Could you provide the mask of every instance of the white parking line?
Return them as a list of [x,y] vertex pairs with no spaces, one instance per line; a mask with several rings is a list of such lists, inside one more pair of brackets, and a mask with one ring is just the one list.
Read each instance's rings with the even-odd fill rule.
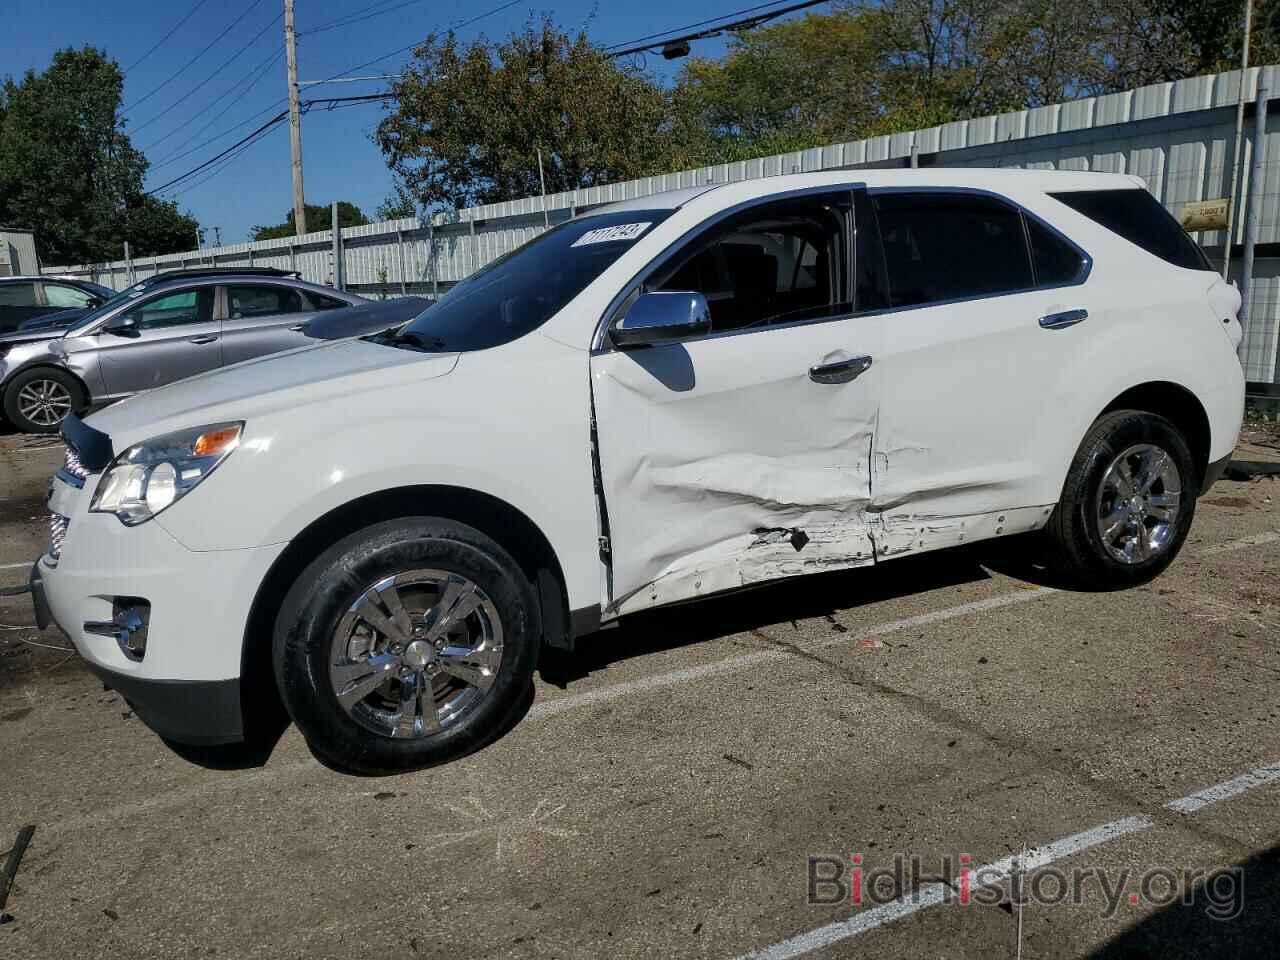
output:
[[1255,769],[1233,779],[1213,786],[1166,804],[1170,810],[1187,814],[1191,814],[1209,805],[1235,796],[1255,787],[1280,780],[1280,763]]
[[[789,649],[768,649],[737,655],[699,666],[671,671],[536,703],[529,711],[528,718],[544,718],[583,706],[605,703],[638,693],[685,683],[766,663],[784,660],[794,655]],[[852,631],[813,646],[823,647],[855,645],[858,641],[945,621],[979,612],[1020,604],[1058,593],[1054,588],[1024,589],[911,617],[872,626],[860,631]]]
[[0,564],[0,570],[17,569],[21,568],[30,569],[35,561],[24,561],[24,562]]
[[[819,927],[760,950],[743,955],[739,960],[788,960],[857,936],[943,902],[948,886],[935,883],[920,887],[911,901],[901,899],[860,912],[847,919]],[[983,886],[990,886],[1007,879],[1016,870],[1028,872],[1120,838],[1146,830],[1156,825],[1151,816],[1135,815],[1114,820],[1031,849],[1024,858],[1010,856],[973,869],[970,875],[973,879],[981,878]],[[1165,804],[1166,809],[1189,814],[1252,789],[1280,780],[1280,762],[1252,771]]]

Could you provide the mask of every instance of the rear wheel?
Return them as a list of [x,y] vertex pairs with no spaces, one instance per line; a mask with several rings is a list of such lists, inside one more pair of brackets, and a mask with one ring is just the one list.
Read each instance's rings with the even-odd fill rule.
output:
[[1186,539],[1194,514],[1199,473],[1184,437],[1173,423],[1155,414],[1129,410],[1103,415],[1091,428],[1072,462],[1061,498],[1046,527],[1059,568],[1072,579],[1091,587],[1122,587],[1145,582],[1162,572],[1172,561]]
[[333,765],[361,772],[380,773],[433,765],[471,751],[506,729],[531,684],[540,636],[535,595],[517,564],[496,542],[466,525],[433,518],[411,518],[379,524],[344,539],[322,555],[302,574],[283,604],[275,636],[275,666],[286,706],[315,751]]
[[65,371],[50,367],[33,369],[18,374],[7,387],[4,397],[4,411],[7,418],[16,428],[27,433],[54,433],[68,414],[84,409],[86,399],[83,388],[77,379]]

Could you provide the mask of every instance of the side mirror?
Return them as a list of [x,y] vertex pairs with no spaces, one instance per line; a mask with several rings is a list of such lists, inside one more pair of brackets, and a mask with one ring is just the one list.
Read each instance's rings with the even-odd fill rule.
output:
[[609,331],[610,341],[620,349],[663,343],[706,334],[711,331],[711,319],[708,304],[703,294],[689,291],[672,292],[662,291],[641,294],[623,317]]
[[114,335],[129,338],[136,338],[141,336],[140,332],[137,328],[137,321],[134,317],[127,315],[120,315],[112,319],[103,327],[103,331]]

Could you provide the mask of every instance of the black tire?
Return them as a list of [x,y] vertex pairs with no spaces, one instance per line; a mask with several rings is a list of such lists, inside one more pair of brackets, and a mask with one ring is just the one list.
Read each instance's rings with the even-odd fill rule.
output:
[[60,388],[69,402],[66,412],[79,412],[85,410],[87,398],[80,382],[71,374],[55,367],[36,367],[17,374],[5,388],[3,406],[6,419],[16,428],[25,433],[42,434],[55,433],[59,430],[62,417],[53,423],[44,423],[32,419],[22,412],[20,399],[23,390],[32,385],[47,382]]
[[[1175,559],[1185,540],[1193,519],[1201,473],[1180,430],[1169,420],[1151,413],[1134,410],[1116,410],[1097,419],[1080,445],[1068,473],[1061,498],[1046,527],[1054,566],[1072,583],[1091,589],[1118,589],[1146,583],[1162,572]],[[1177,469],[1181,486],[1178,512],[1167,547],[1146,560],[1128,563],[1116,559],[1106,548],[1097,521],[1099,494],[1105,473],[1120,454],[1136,445],[1150,444],[1168,453]]]
[[[379,523],[344,538],[324,552],[300,576],[284,599],[274,632],[273,659],[281,695],[290,714],[319,758],[337,768],[365,774],[389,773],[441,764],[481,747],[507,730],[527,703],[541,638],[538,603],[530,582],[510,555],[488,536],[462,523],[431,517],[411,517]],[[501,660],[491,685],[473,707],[437,732],[417,738],[392,738],[362,726],[339,702],[329,674],[335,631],[353,604],[373,584],[390,575],[417,569],[437,570],[463,576],[483,591],[496,610],[502,633]]]

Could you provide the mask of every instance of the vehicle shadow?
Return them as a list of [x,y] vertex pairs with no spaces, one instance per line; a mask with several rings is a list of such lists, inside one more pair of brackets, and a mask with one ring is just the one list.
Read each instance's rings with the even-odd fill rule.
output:
[[1043,548],[1034,536],[898,558],[891,564],[811,575],[753,587],[689,603],[627,616],[618,627],[580,638],[574,652],[543,648],[539,674],[545,682],[562,687],[624,660],[734,634],[800,620],[834,616],[870,604],[932,590],[990,579],[992,570],[1037,585],[1064,586],[1040,561]]
[[[582,637],[573,652],[544,647],[540,654],[539,675],[544,682],[562,688],[625,660],[757,629],[823,617],[831,618],[832,631],[845,629],[834,620],[836,614],[852,612],[863,606],[927,591],[991,579],[991,571],[1039,585],[1064,586],[1042,565],[1040,541],[1029,536],[900,558],[889,564],[799,577],[626,617],[618,627]],[[257,713],[246,726],[256,732],[251,741],[220,747],[196,747],[166,742],[179,756],[209,769],[236,770],[265,765],[290,723],[272,688],[245,692],[245,708]],[[472,753],[502,738],[521,721],[534,702],[532,683],[503,725],[464,752]],[[252,673],[266,683],[271,671],[259,670]],[[317,756],[318,761],[345,775],[354,771],[332,766]]]
[[[1273,846],[1206,878],[1170,904],[1113,938],[1090,956],[1092,960],[1147,958],[1166,960],[1215,958],[1274,957],[1277,953],[1277,939],[1280,935],[1280,846]],[[1161,880],[1152,889],[1164,890]]]

